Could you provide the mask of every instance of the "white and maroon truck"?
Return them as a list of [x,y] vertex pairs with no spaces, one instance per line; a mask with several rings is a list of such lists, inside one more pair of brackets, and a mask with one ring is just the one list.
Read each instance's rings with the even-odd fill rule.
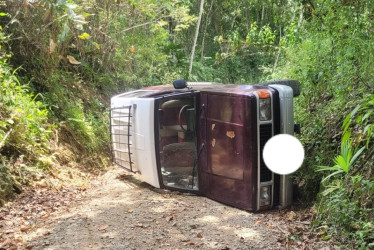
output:
[[293,98],[299,94],[299,82],[295,80],[286,80],[269,82],[253,85],[236,85],[201,82],[187,83],[181,79],[169,85],[154,86],[117,95],[111,99],[111,141],[113,162],[121,167],[141,175],[142,180],[157,188],[185,191],[203,195],[217,201],[246,210],[255,211],[288,206],[292,201],[292,186],[289,176],[275,174],[267,168],[262,157],[263,148],[268,139],[277,134],[283,133],[292,135],[295,129],[293,113]]

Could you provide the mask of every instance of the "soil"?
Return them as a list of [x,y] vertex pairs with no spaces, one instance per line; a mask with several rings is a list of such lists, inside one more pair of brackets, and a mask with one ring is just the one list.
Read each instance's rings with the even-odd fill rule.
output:
[[200,196],[156,189],[141,181],[138,177],[118,168],[112,168],[102,176],[92,179],[89,188],[63,188],[59,190],[40,188],[26,191],[15,200],[0,210],[0,249],[326,249],[339,249],[326,235],[322,229],[311,230],[310,225],[313,215],[313,210],[272,210],[267,212],[253,213],[230,207]]

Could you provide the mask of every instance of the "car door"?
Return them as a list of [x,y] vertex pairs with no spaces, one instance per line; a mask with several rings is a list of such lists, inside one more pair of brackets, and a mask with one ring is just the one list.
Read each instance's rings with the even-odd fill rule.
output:
[[257,149],[256,102],[255,98],[247,95],[233,94],[226,93],[202,92],[200,98],[200,105],[202,108],[199,118],[199,163],[200,191],[206,196],[212,199],[237,207],[249,210],[255,209],[256,200],[257,156]]

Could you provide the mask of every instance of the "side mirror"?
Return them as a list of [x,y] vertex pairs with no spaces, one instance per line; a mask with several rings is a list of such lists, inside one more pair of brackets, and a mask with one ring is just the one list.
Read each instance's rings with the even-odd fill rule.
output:
[[173,85],[175,89],[182,89],[187,88],[187,82],[183,79],[178,79],[173,81]]

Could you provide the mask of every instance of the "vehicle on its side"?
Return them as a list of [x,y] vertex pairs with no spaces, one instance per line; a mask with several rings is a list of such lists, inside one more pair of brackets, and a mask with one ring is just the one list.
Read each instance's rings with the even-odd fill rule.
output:
[[279,133],[293,134],[295,128],[293,114],[293,97],[299,95],[299,82],[295,80],[286,80],[269,82],[253,85],[239,85],[204,82],[187,83],[182,78],[172,84],[150,87],[125,93],[112,97],[110,117],[112,154],[114,163],[130,171],[139,173],[144,181],[157,188],[192,192],[232,206],[251,211],[257,211],[278,207],[282,208],[290,205],[292,201],[292,184],[289,176],[275,174],[267,168],[262,157],[263,148],[268,139]]

